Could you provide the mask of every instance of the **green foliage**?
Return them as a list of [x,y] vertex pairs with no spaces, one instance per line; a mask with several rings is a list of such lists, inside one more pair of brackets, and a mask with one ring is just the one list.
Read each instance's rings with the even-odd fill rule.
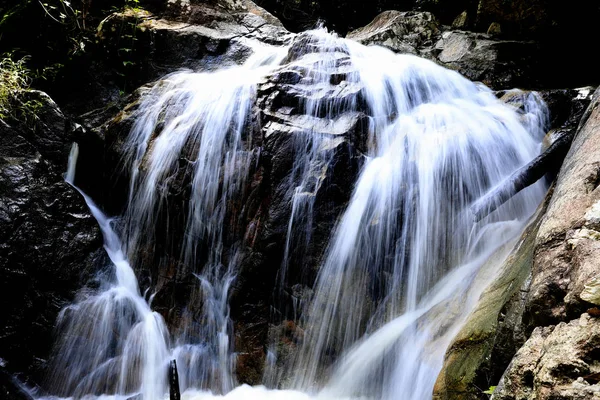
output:
[[42,104],[36,100],[27,100],[22,96],[29,88],[31,81],[31,73],[26,66],[27,56],[15,61],[10,54],[5,54],[0,59],[0,119],[17,120],[21,120],[25,122],[30,122],[36,118],[36,112]]
[[28,88],[31,80],[29,70],[25,67],[26,57],[14,62],[10,54],[3,56],[0,60],[0,118],[5,119],[11,115],[13,106],[20,93]]
[[485,394],[490,395],[492,395],[493,394],[497,386],[490,386],[488,390],[482,392]]

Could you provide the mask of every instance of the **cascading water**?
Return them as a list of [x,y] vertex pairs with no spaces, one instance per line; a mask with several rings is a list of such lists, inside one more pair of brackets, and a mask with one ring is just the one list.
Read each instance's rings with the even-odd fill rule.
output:
[[[99,225],[104,237],[104,247],[114,267],[114,277],[103,283],[97,294],[90,295],[62,311],[57,324],[61,333],[54,352],[49,380],[51,393],[66,396],[80,397],[91,394],[116,393],[127,394],[139,391],[145,399],[159,399],[166,388],[165,369],[169,360],[168,333],[162,317],[151,310],[150,306],[140,294],[136,277],[125,256],[120,239],[113,228],[113,221],[105,216],[88,196],[81,193]],[[74,143],[70,157],[66,181],[73,185],[75,177],[75,168],[79,147]]]
[[[398,331],[394,350],[386,349],[395,356],[378,357],[371,368],[358,358],[362,376],[349,376],[340,387],[350,391],[385,397],[387,388],[395,387],[388,395],[405,399],[427,397],[437,374],[419,368],[430,368],[424,346],[455,326],[470,308],[462,304],[478,267],[498,248],[519,233],[523,225],[513,220],[524,221],[535,210],[544,190],[538,185],[517,197],[482,223],[475,223],[467,207],[493,186],[536,155],[545,126],[545,112],[535,97],[529,99],[529,111],[522,122],[512,110],[500,104],[490,92],[469,82],[452,72],[411,56],[396,56],[382,49],[367,49],[353,43],[347,43],[353,63],[358,69],[374,122],[385,121],[375,126],[372,152],[357,183],[353,197],[333,237],[317,282],[314,299],[306,319],[307,335],[293,369],[302,372],[294,377],[297,387],[310,388],[315,384],[326,359],[347,349],[367,333],[372,332],[400,315],[404,321],[412,314],[415,322],[427,308],[439,308],[442,301],[446,302],[445,321],[427,317]],[[461,265],[470,265],[451,282],[454,292],[429,304],[429,298],[444,287],[433,288],[438,281]],[[385,119],[390,115],[398,115],[392,122]]]
[[[446,349],[544,194],[540,183],[519,193],[482,221],[477,223],[467,207],[537,154],[546,126],[546,107],[531,93],[520,112],[498,101],[490,91],[428,61],[337,38],[321,30],[304,34],[310,40],[280,48],[258,46],[245,65],[214,73],[176,73],[165,78],[144,96],[126,146],[131,173],[130,197],[121,240],[113,227],[115,221],[106,218],[87,196],[86,200],[103,231],[106,249],[116,272],[94,293],[83,295],[81,301],[63,310],[49,392],[62,396],[141,394],[144,399],[162,398],[167,394],[166,371],[169,358],[178,360],[184,396],[210,398],[209,390],[234,398],[306,398],[318,392],[329,398],[355,397],[429,399]],[[249,168],[258,155],[252,152],[252,108],[258,83],[270,74],[288,70],[301,71],[298,86],[306,100],[301,104],[306,123],[296,141],[287,194],[291,211],[278,280],[279,290],[285,285],[290,254],[307,247],[312,239],[314,197],[320,186],[328,184],[319,169],[332,161],[324,150],[336,139],[317,124],[337,120],[341,113],[364,112],[368,117],[367,155],[351,199],[330,240],[314,288],[314,295],[298,322],[305,330],[304,340],[285,371],[270,371],[270,384],[301,391],[269,391],[263,388],[236,387],[228,296],[240,262],[237,199],[242,197]],[[185,209],[185,234],[170,251],[178,253],[179,268],[190,268],[197,280],[177,332],[168,333],[164,321],[140,292],[132,265],[147,267],[153,243],[170,198],[173,181],[179,176],[189,176],[189,202]],[[331,98],[323,95],[334,74],[360,90],[360,96]],[[71,162],[67,179],[73,182],[74,166]]]

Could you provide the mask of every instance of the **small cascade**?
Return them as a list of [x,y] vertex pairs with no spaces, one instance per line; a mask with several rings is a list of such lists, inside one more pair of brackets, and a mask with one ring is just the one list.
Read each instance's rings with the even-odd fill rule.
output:
[[178,73],[165,77],[144,99],[138,111],[139,115],[127,141],[128,161],[132,166],[131,175],[130,202],[126,216],[128,254],[135,259],[139,249],[150,245],[154,239],[152,234],[159,225],[157,217],[169,198],[170,183],[178,179],[177,173],[182,168],[190,180],[187,184],[190,188],[184,237],[181,244],[176,245],[180,262],[186,268],[191,268],[197,280],[194,291],[188,301],[188,314],[183,316],[181,332],[175,336],[175,355],[181,370],[181,384],[183,389],[190,387],[208,389],[223,393],[230,391],[235,385],[233,370],[234,366],[228,299],[230,287],[236,276],[239,259],[235,246],[227,247],[226,242],[238,224],[235,204],[243,197],[243,190],[251,162],[257,156],[248,150],[252,141],[251,110],[258,81],[279,63],[286,53],[283,49],[257,45],[254,54],[243,66],[213,73]]
[[[99,287],[81,292],[80,299],[61,313],[48,390],[53,395],[76,398],[106,395],[118,398],[139,395],[145,400],[166,399],[168,360],[177,359],[183,399],[314,398],[429,399],[446,350],[510,250],[546,191],[541,182],[519,193],[477,223],[468,207],[538,154],[548,119],[546,107],[534,92],[525,97],[519,110],[500,102],[489,89],[426,60],[352,42],[318,29],[297,35],[288,46],[277,47],[255,44],[253,55],[241,66],[210,73],[180,72],[166,76],[143,95],[135,112],[135,123],[125,143],[125,162],[131,176],[126,214],[120,219],[107,218],[86,195],[82,194],[101,228],[112,267],[101,276]],[[238,386],[229,298],[242,262],[246,228],[242,210],[250,173],[263,161],[261,140],[275,132],[291,136],[291,167],[281,186],[289,213],[273,298],[273,322],[291,317],[304,333],[287,363],[278,360],[276,336],[268,345],[265,381],[269,387],[294,390],[269,390],[263,387]],[[315,244],[316,204],[328,186],[335,150],[351,141],[358,174],[347,173],[354,186],[345,209],[337,221],[322,255]],[[184,299],[176,292],[178,314],[163,313],[169,324],[152,307],[169,281],[191,276]],[[312,294],[285,310],[282,292],[296,281],[312,288]],[[66,179],[73,185],[78,151],[74,144]],[[298,278],[298,269],[315,270],[314,285],[309,273]],[[294,108],[277,103],[294,102]]]
[[[138,393],[146,400],[160,399],[167,388],[165,369],[169,360],[169,337],[163,318],[157,313],[152,311],[149,304],[140,294],[136,277],[124,253],[121,241],[113,227],[115,221],[106,217],[88,196],[81,192],[104,237],[104,247],[114,269],[109,272],[95,293],[84,293],[81,300],[63,310],[57,322],[58,342],[55,347],[49,376],[50,392],[65,397],[80,397],[91,394],[111,394],[134,395]],[[79,145],[74,144],[70,154],[66,181],[73,186]]]

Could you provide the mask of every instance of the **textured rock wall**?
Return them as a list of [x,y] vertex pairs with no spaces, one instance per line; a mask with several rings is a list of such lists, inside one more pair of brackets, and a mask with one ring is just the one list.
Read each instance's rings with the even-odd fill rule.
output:
[[21,377],[33,385],[41,381],[52,344],[52,330],[59,311],[74,300],[75,295],[102,265],[101,239],[99,231],[80,194],[63,181],[67,158],[75,133],[72,125],[48,96],[40,92],[31,92],[26,95],[40,103],[36,116],[30,123],[0,120],[0,306],[2,313],[0,328],[0,356],[2,367],[12,373],[22,373]]

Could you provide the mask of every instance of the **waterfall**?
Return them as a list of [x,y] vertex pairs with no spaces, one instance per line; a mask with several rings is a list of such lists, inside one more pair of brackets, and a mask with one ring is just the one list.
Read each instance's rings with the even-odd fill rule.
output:
[[[548,120],[545,104],[533,93],[525,97],[523,107],[517,110],[499,101],[489,89],[417,56],[395,54],[380,47],[366,47],[317,29],[297,36],[288,46],[276,47],[256,44],[253,55],[241,66],[210,73],[180,72],[166,76],[143,95],[135,112],[135,122],[125,143],[125,162],[130,174],[129,199],[123,218],[108,218],[82,193],[103,234],[111,268],[101,276],[99,287],[82,292],[78,301],[61,312],[48,392],[64,397],[141,395],[144,400],[164,398],[168,392],[166,372],[169,359],[177,359],[184,398],[310,398],[318,394],[326,398],[429,399],[447,347],[506,257],[546,191],[541,182],[519,193],[483,220],[476,222],[468,206],[538,154]],[[296,84],[304,99],[299,110],[306,122],[293,139],[293,165],[286,178],[290,212],[274,297],[275,304],[288,282],[289,264],[303,265],[313,238],[315,194],[327,183],[323,169],[333,160],[326,150],[338,139],[321,125],[337,123],[344,113],[366,115],[364,160],[349,201],[334,230],[322,256],[311,300],[299,305],[294,317],[305,334],[287,365],[278,366],[273,342],[269,352],[270,367],[264,381],[280,390],[238,385],[235,375],[235,350],[229,306],[230,290],[238,275],[243,242],[240,211],[249,173],[262,158],[253,142],[260,127],[254,115],[258,84],[280,72],[294,71],[304,78]],[[194,277],[190,294],[169,333],[164,317],[152,309],[153,294],[139,289],[165,283],[186,273]],[[357,95],[329,94],[333,74]],[[77,146],[73,147],[66,180],[74,185]],[[137,282],[141,271],[157,270],[160,282]],[[185,226],[183,234],[170,236],[172,227]],[[174,202],[179,215],[168,214]]]
[[[394,55],[387,51],[348,43],[352,59],[360,74],[374,121],[385,121],[376,126],[370,156],[356,185],[352,199],[331,240],[315,289],[315,297],[307,313],[305,341],[293,367],[296,387],[307,389],[317,384],[327,360],[338,356],[369,334],[398,317],[406,324],[384,350],[395,356],[381,354],[383,349],[375,350],[380,343],[364,344],[367,354],[380,354],[369,366],[362,357],[356,359],[362,374],[349,376],[338,386],[355,395],[351,388],[370,395],[408,399],[427,397],[420,390],[431,391],[436,374],[426,370],[430,365],[425,347],[447,334],[446,347],[459,325],[474,302],[465,303],[479,267],[499,248],[517,235],[541,199],[544,189],[540,183],[516,197],[483,222],[475,223],[467,207],[538,153],[546,122],[545,110],[535,96],[528,99],[523,119],[496,99],[491,92],[468,81],[457,74],[415,57]],[[424,314],[430,309],[439,311],[445,306],[445,321]],[[440,282],[443,277],[452,290],[442,297],[437,293],[449,289]],[[386,120],[389,115],[398,115],[393,121]]]

